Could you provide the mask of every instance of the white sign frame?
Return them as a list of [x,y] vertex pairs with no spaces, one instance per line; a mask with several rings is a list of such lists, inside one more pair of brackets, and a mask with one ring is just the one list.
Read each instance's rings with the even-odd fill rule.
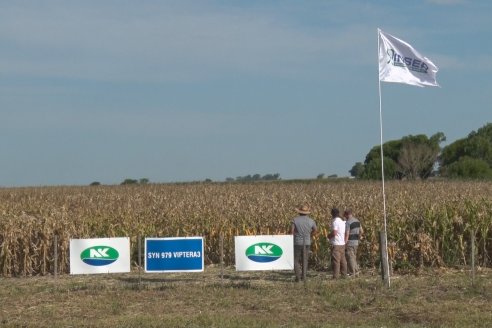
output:
[[[293,235],[260,235],[258,236],[235,236],[235,257],[236,271],[286,270],[294,270],[294,244]],[[263,263],[252,260],[246,256],[247,249],[259,243],[267,243],[279,246],[282,250],[282,255],[277,259],[270,262],[265,262]]]
[[[123,273],[130,272],[130,241],[129,237],[116,237],[114,238],[103,238],[81,239],[70,239],[70,274],[91,274],[114,273]],[[90,248],[99,246],[104,246],[95,250],[95,253],[100,252],[102,259],[109,248],[115,249],[119,255],[115,261],[106,265],[91,265],[84,262],[81,258],[81,253]]]

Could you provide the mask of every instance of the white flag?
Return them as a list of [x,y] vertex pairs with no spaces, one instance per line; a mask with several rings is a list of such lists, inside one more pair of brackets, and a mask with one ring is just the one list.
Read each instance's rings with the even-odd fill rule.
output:
[[421,87],[430,86],[439,86],[436,80],[436,74],[438,70],[437,66],[426,57],[422,55],[408,43],[378,29],[379,35],[379,77],[380,81],[402,83]]

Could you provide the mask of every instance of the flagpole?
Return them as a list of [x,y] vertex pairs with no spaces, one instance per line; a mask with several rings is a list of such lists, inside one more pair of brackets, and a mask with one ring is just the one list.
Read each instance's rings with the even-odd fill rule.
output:
[[[390,287],[390,280],[388,248],[386,203],[384,169],[383,140],[382,106],[381,81],[388,82],[402,83],[421,87],[430,86],[439,86],[436,79],[436,74],[439,68],[431,61],[422,55],[408,43],[382,31],[378,27],[378,49],[379,71],[379,103],[380,115],[381,157],[382,188],[383,198],[384,220],[384,230],[385,238],[380,238],[381,242],[381,247],[385,249],[381,251],[381,256],[384,257],[383,276],[384,278],[384,268],[387,272],[387,287]],[[388,61],[385,61],[386,56]]]
[[[386,201],[385,190],[384,162],[383,145],[383,128],[382,111],[381,80],[378,76],[379,105],[380,130],[380,143],[381,163],[382,185],[383,204],[384,224],[384,228],[385,238],[384,243],[385,243],[384,247],[385,251],[385,264],[387,269],[388,279],[388,287],[390,287],[390,275],[388,254],[387,227]],[[379,37],[380,29],[378,29],[378,53],[380,48]],[[379,53],[378,54],[379,59]]]

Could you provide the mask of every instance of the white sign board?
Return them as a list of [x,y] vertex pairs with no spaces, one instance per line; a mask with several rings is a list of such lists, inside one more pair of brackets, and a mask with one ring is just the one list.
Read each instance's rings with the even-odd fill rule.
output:
[[235,249],[236,271],[261,270],[293,270],[294,266],[293,252],[293,235],[265,235],[261,236],[235,236]]
[[128,237],[123,238],[107,238],[85,239],[70,239],[70,274],[86,274],[109,273],[130,272],[130,242]]

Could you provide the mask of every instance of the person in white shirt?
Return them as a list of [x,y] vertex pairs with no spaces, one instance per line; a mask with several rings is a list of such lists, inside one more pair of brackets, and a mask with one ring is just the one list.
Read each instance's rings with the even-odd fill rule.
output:
[[331,251],[331,259],[333,274],[333,279],[339,279],[341,271],[343,277],[347,276],[347,264],[345,256],[345,235],[346,223],[340,218],[340,214],[338,208],[333,208],[331,211],[332,220],[331,225],[331,231],[328,236],[329,239],[332,246]]

